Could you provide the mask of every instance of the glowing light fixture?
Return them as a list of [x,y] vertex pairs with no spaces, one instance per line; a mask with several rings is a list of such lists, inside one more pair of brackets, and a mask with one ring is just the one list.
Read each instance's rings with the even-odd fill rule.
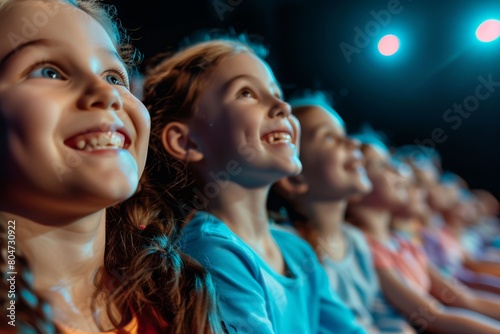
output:
[[491,19],[487,20],[480,24],[476,31],[476,35],[479,40],[483,42],[491,42],[497,39],[500,35],[500,20]]
[[378,44],[378,49],[381,54],[385,56],[391,56],[395,54],[399,49],[400,45],[400,42],[397,36],[390,34],[381,38]]

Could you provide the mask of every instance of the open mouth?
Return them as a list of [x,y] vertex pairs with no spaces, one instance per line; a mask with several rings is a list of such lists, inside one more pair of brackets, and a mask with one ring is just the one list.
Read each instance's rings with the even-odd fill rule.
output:
[[119,131],[108,131],[104,132],[100,131],[96,131],[77,135],[72,137],[65,141],[66,145],[76,150],[89,152],[90,151],[106,150],[121,149],[126,149],[130,145],[130,141],[127,136],[123,133]]
[[355,159],[350,161],[345,165],[345,169],[349,171],[360,172],[366,173],[365,172],[364,165],[362,160],[358,159]]
[[264,135],[261,139],[265,142],[271,144],[278,144],[283,143],[287,144],[292,142],[292,136],[289,132],[283,131],[274,131]]

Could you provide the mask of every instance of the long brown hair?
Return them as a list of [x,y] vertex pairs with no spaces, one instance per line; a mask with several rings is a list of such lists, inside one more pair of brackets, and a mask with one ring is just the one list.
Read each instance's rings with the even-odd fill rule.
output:
[[[146,323],[155,328],[160,333],[212,333],[221,332],[215,306],[213,286],[209,275],[202,267],[187,256],[178,251],[175,244],[178,233],[172,218],[171,208],[156,201],[155,191],[147,185],[144,174],[138,190],[133,197],[117,206],[107,210],[106,221],[106,243],[104,268],[98,268],[95,281],[97,287],[94,302],[102,298],[106,299],[108,315],[119,332],[123,332],[123,327],[131,317],[136,316],[139,320],[139,325]],[[33,289],[29,266],[18,244],[16,251],[16,288],[17,292],[16,307],[16,323],[21,332],[29,330],[39,333],[53,333],[59,331],[51,319],[49,306]],[[104,6],[94,0],[51,0],[72,5],[88,14],[101,24],[109,34],[120,55],[132,70],[139,54],[128,43],[128,38],[115,19],[116,12],[112,6]],[[0,224],[0,267],[4,277],[8,271],[8,257],[7,248],[8,240],[7,221]],[[0,283],[0,303],[5,310],[8,306],[9,283],[3,278]],[[11,6],[27,0],[0,0],[0,13]],[[118,310],[122,319],[117,319],[112,310]],[[3,333],[5,322],[4,318],[1,328]]]
[[165,58],[157,65],[149,69],[145,80],[143,101],[150,112],[151,118],[151,127],[150,148],[146,165],[146,170],[150,178],[150,184],[160,195],[159,199],[173,207],[175,217],[182,220],[192,211],[198,209],[203,209],[206,204],[206,199],[196,186],[196,177],[184,162],[170,156],[163,147],[162,140],[162,131],[167,124],[173,121],[188,121],[197,111],[196,106],[198,98],[206,85],[211,72],[224,58],[243,52],[254,54],[253,47],[242,41],[231,39],[220,39],[198,43],[184,49],[169,57]]

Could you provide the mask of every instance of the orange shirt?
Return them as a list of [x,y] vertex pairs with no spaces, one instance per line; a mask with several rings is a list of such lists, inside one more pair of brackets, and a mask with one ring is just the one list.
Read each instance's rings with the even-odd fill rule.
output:
[[404,281],[409,285],[422,293],[428,293],[431,285],[428,269],[428,262],[425,253],[419,248],[408,241],[398,237],[393,237],[387,244],[383,244],[375,240],[367,235],[367,239],[369,243],[376,269],[385,269],[396,270],[401,276]]
[[[114,334],[118,332],[116,331],[102,332],[87,332],[81,331],[64,325],[60,325],[58,326],[63,334]],[[124,328],[125,331],[130,334],[138,334],[138,321],[136,317],[134,317],[130,323],[126,326]]]

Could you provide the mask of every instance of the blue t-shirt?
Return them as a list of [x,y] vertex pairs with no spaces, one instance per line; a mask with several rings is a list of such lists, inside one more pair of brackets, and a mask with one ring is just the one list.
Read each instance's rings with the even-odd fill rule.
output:
[[271,227],[272,235],[280,249],[288,270],[287,276],[276,273],[261,257],[219,219],[206,212],[198,212],[184,229],[180,246],[182,250],[200,262],[211,274],[214,280],[218,297],[218,304],[223,322],[230,333],[256,333],[260,334],[277,333],[298,333],[302,334],[315,333],[366,333],[357,323],[352,313],[330,289],[327,277],[311,247],[304,241],[291,233]]

